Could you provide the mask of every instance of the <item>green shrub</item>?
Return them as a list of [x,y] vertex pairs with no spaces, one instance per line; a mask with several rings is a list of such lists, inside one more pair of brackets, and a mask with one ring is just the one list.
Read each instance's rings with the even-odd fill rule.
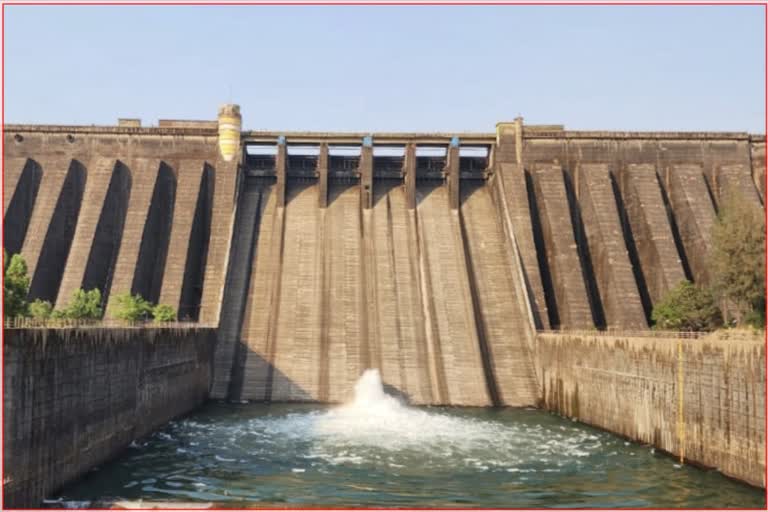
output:
[[766,324],[765,309],[755,309],[746,314],[743,319],[743,323],[757,329],[765,329]]
[[133,296],[129,293],[115,296],[115,306],[112,314],[115,318],[127,321],[137,321],[146,320],[150,318],[152,314],[153,308],[152,304],[146,300],[139,294]]
[[712,248],[710,256],[713,280],[713,291],[717,297],[724,301],[724,309],[727,315],[730,310],[734,309],[736,324],[765,323],[764,314],[766,299],[765,276],[765,222],[763,209],[753,202],[747,200],[739,194],[731,191],[726,196],[722,203],[717,220],[712,229]]
[[666,295],[654,306],[652,313],[652,320],[655,328],[665,330],[700,331],[710,330],[722,325],[722,316],[709,290],[698,287],[687,281],[683,281],[674,288],[668,291]]
[[164,304],[159,304],[153,308],[152,314],[155,322],[171,322],[176,320],[176,312],[172,306]]
[[27,266],[23,257],[19,254],[14,254],[8,261],[7,253],[4,253],[5,260],[8,264],[4,270],[4,314],[5,318],[11,318],[23,316],[27,316],[28,312],[28,308],[27,297],[30,281],[27,275]]
[[29,304],[29,315],[33,318],[37,320],[45,320],[51,317],[53,309],[52,303],[40,299],[36,299],[36,300]]
[[101,306],[102,298],[100,290],[96,288],[86,291],[79,289],[75,291],[67,307],[63,310],[55,314],[53,318],[81,319],[86,320],[96,320],[101,319],[103,311]]

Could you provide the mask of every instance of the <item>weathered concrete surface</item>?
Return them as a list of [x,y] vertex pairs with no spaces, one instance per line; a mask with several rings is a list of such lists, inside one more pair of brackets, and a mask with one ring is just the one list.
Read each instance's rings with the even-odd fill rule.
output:
[[422,284],[422,302],[426,305],[427,337],[431,355],[434,359],[438,382],[445,382],[444,392],[437,403],[460,405],[491,405],[491,400],[484,371],[465,258],[458,213],[450,208],[450,195],[447,185],[436,185],[424,184],[417,187],[417,216],[420,257],[419,261]]
[[572,218],[562,169],[559,165],[537,164],[534,168],[534,181],[543,240],[546,247],[547,263],[554,287],[553,294],[560,325],[552,326],[564,329],[579,329],[593,326],[593,318],[573,226]]
[[[545,407],[553,411],[657,447],[703,465],[716,468],[728,475],[765,488],[765,345],[762,336],[752,335],[716,334],[702,339],[636,338],[615,336],[564,334],[538,335],[538,351]],[[681,399],[683,414],[679,414]]]
[[[361,134],[240,132],[238,108],[224,107],[224,124],[169,121],[154,129],[127,123],[116,127],[8,126],[5,133],[6,242],[29,256],[34,294],[64,304],[78,287],[99,288],[110,303],[119,292],[133,291],[179,308],[179,314],[219,328],[213,395],[235,399],[343,401],[362,370],[378,366],[386,383],[416,403],[481,405],[495,401],[518,404],[530,401],[532,380],[523,355],[530,339],[529,323],[539,328],[642,327],[655,302],[687,275],[706,280],[706,241],[717,204],[726,189],[737,187],[757,202],[764,173],[764,137],[738,133],[571,132],[560,126],[525,126],[521,119],[500,125],[497,134],[372,134]],[[300,170],[289,148],[304,144],[319,149],[314,170],[306,157]],[[403,148],[402,168],[382,167],[381,145]],[[244,143],[274,145],[274,159],[249,159]],[[362,156],[341,162],[337,145],[359,146]],[[445,149],[446,158],[416,156],[427,146]],[[488,159],[469,157],[463,146],[484,146]],[[591,165],[600,172],[578,171]]]
[[203,247],[189,247],[196,242],[192,231],[200,195],[206,195],[206,162],[198,159],[181,160],[178,166],[177,175],[177,190],[169,239],[167,260],[163,277],[159,302],[170,305],[178,311],[191,304],[183,304],[182,291],[184,287],[184,279],[188,264],[188,258],[191,251],[201,251]]
[[258,226],[260,221],[262,199],[265,191],[259,182],[250,179],[244,183],[241,193],[242,207],[238,209],[231,246],[227,278],[221,306],[222,312],[217,333],[217,340],[211,389],[211,398],[222,399],[228,397],[237,347],[239,342],[244,308],[248,292],[248,285],[252,270],[251,257],[255,241],[259,234]]
[[[42,169],[42,178],[24,242],[21,253],[27,263],[28,275],[34,277],[44,244],[46,240],[49,228],[53,221],[54,214],[57,204],[63,199],[62,192],[64,183],[70,168],[71,162],[68,157],[42,157],[39,162]],[[13,218],[8,220],[13,223]]]
[[702,166],[691,164],[670,166],[667,170],[665,179],[670,203],[674,213],[680,238],[694,282],[705,285],[709,284],[710,277],[709,268],[709,252],[711,248],[712,229],[716,218],[716,214],[710,193],[709,186],[703,173]]
[[[503,196],[510,222],[522,261],[523,271],[530,294],[531,307],[537,329],[549,329],[550,325],[543,283],[539,265],[535,241],[534,216],[531,209],[527,179],[527,174],[518,164],[501,164],[495,178],[498,182],[497,186]],[[498,215],[505,215],[503,206]]]
[[[89,178],[86,182],[84,196],[87,200],[83,201],[68,258],[55,304],[60,308],[66,307],[76,290],[82,287],[91,250],[100,216],[104,207],[110,181],[113,177],[116,159],[108,157],[96,157],[88,164]],[[107,204],[106,208],[111,209],[118,208],[116,204]]]
[[766,179],[766,161],[765,138],[764,136],[760,138],[755,137],[750,144],[750,149],[752,172],[752,177],[761,199],[764,203],[765,199]]
[[728,199],[729,195],[734,194],[739,201],[745,201],[758,206],[762,206],[762,199],[749,171],[748,167],[744,164],[732,164],[730,165],[724,165],[720,167],[716,176],[719,202],[719,206],[722,206],[724,201]]
[[[182,185],[187,183],[186,173],[199,174],[199,167],[181,165],[188,161],[207,162],[211,167],[211,188],[225,198],[207,207],[212,210],[218,207],[216,220],[220,228],[214,231],[217,247],[212,261],[217,267],[211,270],[211,293],[219,302],[224,280],[215,278],[227,268],[220,260],[227,253],[234,200],[234,186],[237,176],[237,164],[233,166],[234,175],[230,176],[213,165],[216,161],[216,130],[207,129],[34,126],[14,126],[5,136],[5,163],[28,169],[23,172],[6,166],[9,172],[4,184],[6,224],[14,226],[4,237],[27,258],[31,277],[38,283],[33,294],[53,295],[49,299],[59,307],[65,306],[74,291],[82,286],[100,288],[104,298],[131,289],[137,273],[154,290],[163,277],[146,263],[137,269],[145,226],[150,214],[151,198],[158,168],[165,164]],[[84,188],[80,202],[71,193],[61,194],[69,180]],[[215,324],[218,320],[218,304],[213,304],[210,315],[203,309],[203,319]],[[179,203],[182,212],[187,202],[195,203],[197,194],[180,198]],[[175,251],[171,250],[168,268],[172,271],[177,268]],[[181,224],[174,231],[183,230],[188,220],[176,215],[173,221]],[[151,254],[163,252],[149,240],[147,248]],[[14,207],[16,187],[21,190],[19,208]],[[78,180],[68,179],[75,170]],[[220,183],[216,183],[216,171],[220,171]],[[181,286],[189,286],[186,274]],[[36,176],[39,181],[35,184],[28,176]],[[207,252],[208,244],[203,244],[201,251]],[[162,204],[161,211],[172,205]]]
[[486,378],[493,403],[497,405],[522,406],[537,405],[539,394],[532,353],[533,343],[533,323],[530,316],[520,263],[505,236],[501,218],[494,203],[491,188],[482,183],[462,185],[461,217],[471,294]]
[[322,241],[325,211],[317,207],[319,186],[314,183],[298,183],[287,188],[286,195],[283,258],[283,271],[281,275],[279,309],[276,328],[274,353],[272,359],[276,371],[272,376],[271,399],[277,401],[303,401],[318,400],[320,395],[320,377],[323,366],[322,359],[331,357],[329,353],[321,353],[321,306],[323,293],[324,247]]
[[[355,182],[333,180],[328,185],[327,208],[316,207],[322,188],[315,180],[304,182],[290,180],[284,209],[278,206],[274,193],[258,207],[258,197],[250,197],[248,180],[241,196],[230,270],[240,276],[227,285],[226,298],[235,293],[244,304],[225,303],[217,350],[213,396],[254,400],[343,402],[351,398],[355,382],[366,368],[379,368],[385,384],[415,404],[482,405],[492,403],[523,406],[537,404],[538,392],[531,352],[533,332],[521,269],[512,257],[491,190],[479,182],[464,191],[460,214],[443,215],[449,201],[445,183],[420,184],[418,209],[408,210],[405,187],[396,181],[375,181],[371,209],[366,209]],[[240,218],[255,222],[256,227],[241,225]],[[239,335],[237,312],[244,308]],[[248,242],[240,239],[251,232],[257,233]]]
[[676,246],[661,187],[654,164],[630,164],[625,172],[625,182],[623,194],[628,221],[637,252],[641,271],[652,303],[661,300],[665,293],[686,278],[681,258]]
[[642,329],[647,327],[638,287],[631,264],[615,196],[611,174],[607,164],[584,164],[579,168],[578,177],[579,200],[588,243],[589,251],[605,316],[606,323],[609,328],[630,329]]
[[5,191],[9,191],[4,194],[4,216],[6,215],[10,204],[19,181],[25,168],[28,164],[28,158],[24,157],[17,157],[13,158],[6,158],[4,162],[3,175],[3,186]]
[[85,328],[79,329],[4,330],[4,506],[9,508],[38,506],[44,497],[93,467],[115,456],[133,440],[151,432],[172,418],[186,413],[207,399],[214,337],[213,329],[114,329]]

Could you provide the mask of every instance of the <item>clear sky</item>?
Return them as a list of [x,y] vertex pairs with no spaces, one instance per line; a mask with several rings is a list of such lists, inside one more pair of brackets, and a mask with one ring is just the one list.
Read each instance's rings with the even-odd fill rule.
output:
[[156,124],[158,118],[214,119],[219,103],[240,103],[246,129],[297,130],[424,131],[493,131],[496,122],[523,115],[527,124],[563,124],[572,129],[764,131],[765,93],[765,18],[762,6],[687,6],[683,7],[577,6],[309,7],[221,6],[5,6],[5,121],[9,123],[114,124],[118,117],[140,117],[145,125]]

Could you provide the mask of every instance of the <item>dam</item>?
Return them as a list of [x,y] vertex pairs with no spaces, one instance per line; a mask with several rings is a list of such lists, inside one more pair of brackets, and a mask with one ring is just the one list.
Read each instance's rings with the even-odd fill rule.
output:
[[[521,117],[488,133],[338,133],[245,131],[237,105],[224,105],[213,121],[160,120],[156,127],[143,127],[138,119],[121,119],[116,126],[4,125],[4,245],[9,254],[22,253],[31,277],[29,296],[64,308],[76,289],[100,289],[107,319],[116,306],[114,298],[127,292],[174,307],[180,319],[206,332],[187,361],[174,357],[172,365],[152,349],[136,363],[142,382],[164,382],[159,374],[185,375],[180,394],[194,384],[195,404],[202,403],[201,386],[208,384],[205,398],[230,402],[339,404],[352,400],[356,382],[366,369],[378,369],[385,390],[412,405],[542,407],[677,453],[694,451],[699,462],[764,487],[764,404],[765,388],[764,347],[737,348],[686,340],[686,375],[676,374],[676,352],[648,340],[652,307],[678,282],[710,283],[711,230],[720,205],[731,193],[763,208],[765,193],[765,136],[745,133],[572,131],[558,125],[526,125]],[[607,381],[644,399],[666,397],[656,416],[637,426],[622,400],[601,402]],[[28,361],[43,359],[46,335],[19,331],[15,351],[39,351],[29,358],[6,356],[19,376],[40,371]],[[680,428],[676,398],[683,381],[693,395],[679,408],[716,426],[685,436],[666,434]],[[5,420],[17,439],[37,440],[27,420],[8,417],[16,402],[6,401]],[[728,379],[729,364],[750,369],[753,380]],[[129,412],[147,396],[120,395]],[[136,426],[135,433],[152,431],[162,423],[156,415],[151,426]],[[602,362],[608,361],[632,370],[620,375]],[[23,455],[6,449],[6,468]],[[114,446],[127,446],[130,435],[123,431]],[[701,397],[705,387],[730,391]],[[62,366],[51,379],[63,379],[70,366]],[[577,375],[575,362],[594,373]],[[734,416],[721,415],[726,402]],[[48,492],[63,482],[41,486]],[[37,488],[24,496],[41,496]]]
[[748,201],[762,205],[765,192],[765,137],[739,133],[677,133],[571,132],[560,126],[525,126],[521,120],[498,124],[496,133],[468,134],[242,132],[238,106],[224,106],[219,121],[161,121],[157,127],[142,127],[136,120],[123,120],[116,127],[5,126],[5,250],[25,256],[32,277],[29,295],[64,307],[75,289],[100,288],[108,316],[116,295],[127,292],[173,306],[182,318],[219,328],[211,397],[230,400],[343,402],[364,368],[380,368],[384,380],[416,404],[534,406],[538,399],[534,338],[537,330],[647,329],[652,305],[682,279],[706,284],[711,229],[720,200],[735,189]]

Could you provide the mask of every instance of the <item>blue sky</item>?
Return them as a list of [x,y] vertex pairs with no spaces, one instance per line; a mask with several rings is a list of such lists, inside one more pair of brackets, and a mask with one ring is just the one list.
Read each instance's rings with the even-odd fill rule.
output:
[[527,123],[558,123],[572,129],[764,131],[765,41],[764,11],[761,6],[564,7],[550,6],[337,7],[193,6],[5,6],[5,119],[7,123],[114,124],[118,117],[141,117],[145,125],[156,124],[158,118],[214,119],[218,105],[230,101],[241,104],[245,128],[281,130],[440,131],[493,131],[496,122],[523,115]]

